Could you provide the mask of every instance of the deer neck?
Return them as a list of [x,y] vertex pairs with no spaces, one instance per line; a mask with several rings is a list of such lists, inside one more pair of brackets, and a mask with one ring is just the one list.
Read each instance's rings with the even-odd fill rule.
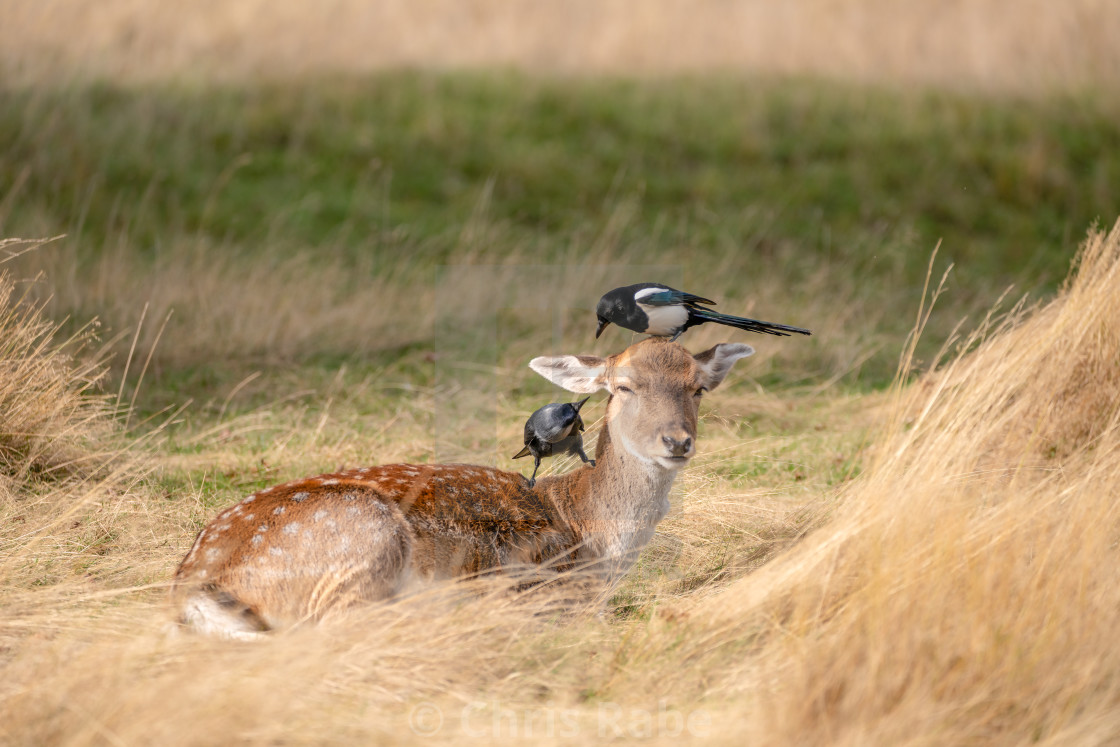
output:
[[657,524],[669,510],[669,494],[676,472],[642,459],[626,450],[623,445],[614,443],[608,423],[600,430],[596,452],[596,467],[579,469],[554,478],[547,478],[546,488],[563,507],[572,528],[578,532],[583,548],[581,555],[588,561],[607,561],[603,567],[612,578],[617,578],[635,561],[639,552],[651,539]]

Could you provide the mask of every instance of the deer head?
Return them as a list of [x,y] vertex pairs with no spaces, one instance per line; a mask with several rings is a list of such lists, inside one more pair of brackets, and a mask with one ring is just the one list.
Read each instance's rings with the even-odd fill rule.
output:
[[716,389],[737,360],[754,354],[750,345],[723,343],[695,356],[679,345],[660,338],[648,338],[609,358],[568,355],[537,357],[528,364],[532,369],[559,386],[576,393],[592,393],[605,388],[610,394],[606,415],[608,432],[612,443],[641,462],[666,470],[676,471],[694,456],[699,403],[704,392]]

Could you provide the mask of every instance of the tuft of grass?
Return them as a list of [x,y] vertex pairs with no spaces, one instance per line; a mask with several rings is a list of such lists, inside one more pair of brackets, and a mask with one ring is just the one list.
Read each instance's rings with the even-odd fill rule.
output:
[[[137,500],[132,492],[148,473],[142,453],[147,438],[128,439],[122,426],[127,405],[103,390],[109,373],[105,348],[98,345],[95,321],[68,335],[61,333],[62,324],[45,316],[42,305],[31,302],[28,283],[15,281],[6,270],[0,272],[0,587],[10,624],[0,633],[0,651],[6,650],[8,637],[19,638],[34,631],[24,627],[25,616],[55,603],[62,608],[95,587],[152,581],[151,566],[144,563],[168,546],[168,528],[153,517],[153,505]],[[10,258],[41,250],[46,241],[0,240],[0,251]]]
[[[104,441],[111,437],[110,418],[113,403],[100,391],[107,372],[103,359],[87,353],[95,339],[96,324],[86,325],[66,340],[55,340],[62,324],[46,319],[41,306],[29,302],[30,288],[25,284],[17,284],[0,264],[0,474],[18,484],[29,479],[60,479],[91,474],[104,466],[108,450]],[[8,240],[0,241],[0,251],[12,257],[42,245],[45,241]]]

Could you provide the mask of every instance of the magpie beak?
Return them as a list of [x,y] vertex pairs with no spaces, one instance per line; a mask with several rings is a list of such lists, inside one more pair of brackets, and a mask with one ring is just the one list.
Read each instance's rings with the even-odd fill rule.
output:
[[605,327],[609,325],[610,321],[600,317],[597,330],[595,336],[596,339],[598,339]]

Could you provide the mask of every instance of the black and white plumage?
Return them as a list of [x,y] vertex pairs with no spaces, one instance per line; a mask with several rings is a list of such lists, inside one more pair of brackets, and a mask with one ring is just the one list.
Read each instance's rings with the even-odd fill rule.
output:
[[603,295],[597,305],[598,328],[595,335],[597,339],[606,326],[612,323],[629,330],[654,336],[665,336],[674,340],[688,328],[707,322],[713,322],[753,332],[782,336],[794,334],[811,335],[811,331],[807,329],[723,314],[708,308],[714,301],[656,283],[639,283],[614,289]]
[[529,487],[535,486],[535,477],[542,458],[560,454],[577,454],[586,463],[590,463],[594,468],[595,462],[588,458],[583,449],[582,433],[584,425],[579,413],[581,407],[588,401],[589,397],[574,403],[551,403],[536,410],[527,420],[524,429],[524,448],[513,457],[515,459],[530,455],[534,456],[535,464],[532,476],[529,481]]

